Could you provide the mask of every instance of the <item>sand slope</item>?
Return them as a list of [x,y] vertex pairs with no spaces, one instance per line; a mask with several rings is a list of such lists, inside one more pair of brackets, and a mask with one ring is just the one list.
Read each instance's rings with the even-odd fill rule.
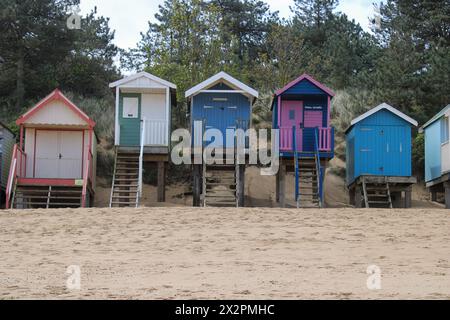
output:
[[[358,298],[416,299],[421,298],[450,299],[450,214],[443,210],[397,210],[393,211],[338,209],[316,210],[253,209],[143,208],[123,210],[95,209],[88,210],[6,211],[0,213],[0,299],[42,298],[49,299],[96,298],[123,299],[216,299],[302,299]],[[82,288],[79,292],[66,290],[66,268],[70,265],[80,265],[82,273]],[[366,286],[367,266],[377,264],[382,269],[382,291],[369,291]]]

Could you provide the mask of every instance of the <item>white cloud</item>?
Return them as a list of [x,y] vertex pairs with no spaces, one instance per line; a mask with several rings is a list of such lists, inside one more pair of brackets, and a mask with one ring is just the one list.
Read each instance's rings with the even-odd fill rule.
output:
[[[110,27],[116,31],[115,43],[120,47],[125,48],[134,47],[136,43],[140,40],[140,32],[145,32],[148,28],[148,21],[154,21],[154,16],[158,11],[158,6],[164,2],[164,0],[117,0],[113,1],[109,0],[81,0],[81,8],[82,14],[86,14],[96,6],[99,14],[110,18]],[[338,10],[347,14],[350,19],[355,19],[364,29],[369,30],[369,17],[373,15],[373,2],[381,2],[378,0],[341,0]],[[292,0],[266,0],[273,11],[279,11],[281,17],[287,18],[291,16],[290,7],[295,2]]]

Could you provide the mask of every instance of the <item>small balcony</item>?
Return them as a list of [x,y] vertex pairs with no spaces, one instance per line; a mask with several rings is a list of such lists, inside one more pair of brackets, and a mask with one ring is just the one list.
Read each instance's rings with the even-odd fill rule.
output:
[[281,153],[288,152],[312,153],[318,151],[321,153],[332,154],[334,149],[334,128],[330,127],[326,128],[305,128],[299,129],[295,127],[280,127],[280,149]]

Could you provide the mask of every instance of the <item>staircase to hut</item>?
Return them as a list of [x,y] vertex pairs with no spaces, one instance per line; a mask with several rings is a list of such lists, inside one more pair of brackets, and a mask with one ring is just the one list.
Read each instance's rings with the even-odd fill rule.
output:
[[302,159],[296,159],[296,190],[297,208],[322,208],[322,203],[320,191],[320,184],[319,179],[320,179],[318,171],[317,158],[306,158]]
[[239,166],[231,165],[210,165],[204,164],[202,178],[203,183],[202,190],[203,190],[202,197],[203,207],[237,207],[239,198],[238,193],[238,186]]
[[139,207],[139,184],[140,176],[139,178],[140,164],[140,154],[121,151],[118,149],[116,153],[115,165],[110,200],[110,207]]
[[367,208],[388,208],[392,209],[393,207],[392,199],[389,184],[385,178],[385,182],[380,183],[376,182],[367,182],[364,177],[362,182],[363,186],[363,194],[365,206]]
[[82,207],[82,186],[70,187],[48,186],[24,185],[17,185],[14,191],[12,199],[12,208],[17,209],[60,208],[77,208]]

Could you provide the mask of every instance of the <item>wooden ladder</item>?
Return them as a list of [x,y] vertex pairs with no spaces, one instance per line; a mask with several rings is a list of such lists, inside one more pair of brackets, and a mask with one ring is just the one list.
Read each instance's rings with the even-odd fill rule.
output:
[[393,208],[392,198],[391,195],[389,183],[387,177],[384,177],[384,183],[368,183],[364,176],[362,180],[363,190],[363,195],[366,208],[377,207],[382,207],[386,206],[391,209]]
[[110,198],[110,207],[138,207],[140,202],[139,195],[139,167],[140,157],[138,153],[121,152],[118,148],[116,154],[114,170],[114,173]]
[[238,203],[238,186],[237,186],[238,166],[230,165],[208,165],[204,163],[203,165],[202,184],[202,203],[203,207],[237,207]]
[[296,160],[296,171],[298,174],[298,176],[296,172],[296,188],[298,188],[298,192],[297,205],[298,208],[321,208],[322,206],[320,197],[319,182],[319,177],[317,165],[317,158],[309,158],[307,159],[303,159],[303,161]]

